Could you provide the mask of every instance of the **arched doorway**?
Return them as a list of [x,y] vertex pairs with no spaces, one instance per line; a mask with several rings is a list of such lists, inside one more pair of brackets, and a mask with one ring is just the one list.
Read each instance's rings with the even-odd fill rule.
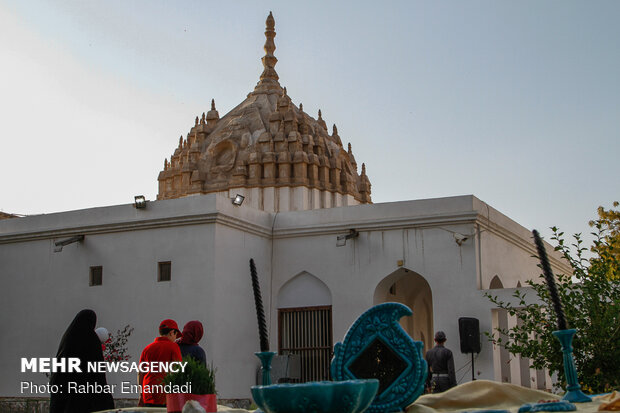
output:
[[310,273],[302,272],[284,284],[280,289],[277,296],[278,320],[278,354],[283,355],[293,354],[300,358],[300,373],[299,382],[329,380],[329,367],[333,346],[332,319],[332,302],[331,293],[327,285]]
[[408,306],[413,312],[413,316],[401,318],[401,326],[413,339],[424,343],[424,352],[431,348],[434,344],[426,340],[434,337],[433,328],[433,309],[432,294],[430,286],[426,280],[420,275],[412,271],[405,268],[400,268],[380,281],[375,290],[373,301],[375,305],[386,302],[398,302]]

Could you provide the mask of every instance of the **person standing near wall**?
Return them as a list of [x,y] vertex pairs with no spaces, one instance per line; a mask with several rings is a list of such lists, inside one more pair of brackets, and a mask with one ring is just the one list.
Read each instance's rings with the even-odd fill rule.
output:
[[[179,347],[174,341],[182,335],[175,320],[167,319],[161,322],[159,328],[159,336],[143,350],[140,359],[140,363],[145,362],[181,362],[182,356]],[[166,407],[166,393],[150,392],[150,386],[162,384],[163,379],[166,374],[165,372],[150,372],[138,374],[138,381],[142,388],[139,404],[140,406],[155,407]]]
[[437,331],[434,338],[436,345],[426,353],[426,359],[428,364],[429,372],[430,388],[432,393],[438,393],[443,392],[457,385],[456,381],[453,356],[452,351],[444,347],[446,340],[446,334],[442,331]]
[[199,321],[190,321],[184,325],[181,339],[177,340],[182,356],[191,356],[205,366],[206,366],[206,354],[203,348],[198,344],[203,336],[204,331],[202,323]]
[[101,343],[95,331],[96,322],[97,318],[95,312],[89,309],[84,309],[77,314],[62,337],[56,356],[57,359],[78,358],[83,368],[83,372],[64,372],[64,370],[52,373],[49,384],[58,386],[63,391],[50,393],[50,413],[84,413],[115,408],[112,395],[106,391],[89,393],[85,392],[70,391],[70,382],[73,388],[80,386],[98,386],[107,387],[107,383],[105,373],[87,371],[86,367],[89,362],[103,362],[104,360]]

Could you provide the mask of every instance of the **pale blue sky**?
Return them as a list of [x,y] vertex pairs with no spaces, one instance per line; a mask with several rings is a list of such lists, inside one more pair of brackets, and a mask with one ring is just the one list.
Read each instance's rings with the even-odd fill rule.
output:
[[221,116],[240,103],[255,85],[262,70],[265,18],[271,9],[276,20],[276,69],[294,102],[314,116],[320,107],[327,124],[336,123],[343,143],[351,142],[358,163],[366,162],[374,202],[381,202],[473,194],[526,227],[537,228],[548,237],[548,226],[559,225],[568,233],[589,231],[587,221],[595,216],[596,207],[620,199],[618,164],[620,141],[620,2],[616,1],[323,1],[301,2],[286,1],[0,1],[0,101],[2,150],[0,211],[33,214],[129,203],[137,193],[156,199],[157,175],[177,144],[214,97]]

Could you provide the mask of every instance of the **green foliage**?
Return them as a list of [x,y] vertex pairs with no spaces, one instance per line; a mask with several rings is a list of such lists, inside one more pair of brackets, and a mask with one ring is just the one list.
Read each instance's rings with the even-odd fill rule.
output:
[[[591,225],[599,230],[594,234],[593,258],[585,258],[584,253],[588,250],[583,247],[580,234],[574,234],[575,243],[571,245],[576,252],[571,256],[571,247],[566,244],[562,233],[553,227],[555,247],[571,265],[573,274],[556,274],[558,292],[563,304],[568,326],[577,330],[573,343],[573,354],[578,371],[578,378],[584,390],[593,393],[607,392],[620,387],[620,301],[619,262],[617,254],[609,253],[609,232],[606,226],[598,220]],[[550,333],[557,329],[557,319],[542,273],[538,283],[531,280],[527,282],[539,299],[540,304],[527,304],[524,292],[518,290],[514,293],[515,303],[504,302],[489,294],[485,294],[498,308],[506,310],[511,316],[516,316],[523,322],[510,329],[497,329],[492,333],[485,333],[494,344],[504,347],[512,354],[528,358],[535,369],[547,368],[552,374],[557,372],[561,387],[565,388],[565,382],[560,342]]]
[[[596,228],[600,232],[604,232],[604,242],[595,242],[591,249],[595,253],[602,257],[609,255],[613,255],[616,259],[620,259],[620,210],[610,209],[606,211],[601,205],[597,211],[599,219],[595,221],[590,221],[589,225]],[[616,200],[613,204],[614,207],[618,207],[620,203]],[[613,277],[613,274],[608,274],[607,277]],[[616,277],[619,277],[616,272]]]
[[184,372],[168,373],[163,380],[164,384],[178,385],[180,386],[191,382],[191,390],[192,394],[216,394],[215,385],[215,370],[212,365],[210,368],[190,356],[186,356],[182,361],[187,362]]

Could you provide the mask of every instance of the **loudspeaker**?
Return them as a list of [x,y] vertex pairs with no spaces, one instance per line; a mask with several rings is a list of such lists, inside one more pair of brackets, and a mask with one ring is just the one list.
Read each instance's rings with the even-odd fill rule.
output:
[[481,348],[479,326],[479,319],[468,317],[460,317],[459,322],[460,348],[462,353],[480,353]]

